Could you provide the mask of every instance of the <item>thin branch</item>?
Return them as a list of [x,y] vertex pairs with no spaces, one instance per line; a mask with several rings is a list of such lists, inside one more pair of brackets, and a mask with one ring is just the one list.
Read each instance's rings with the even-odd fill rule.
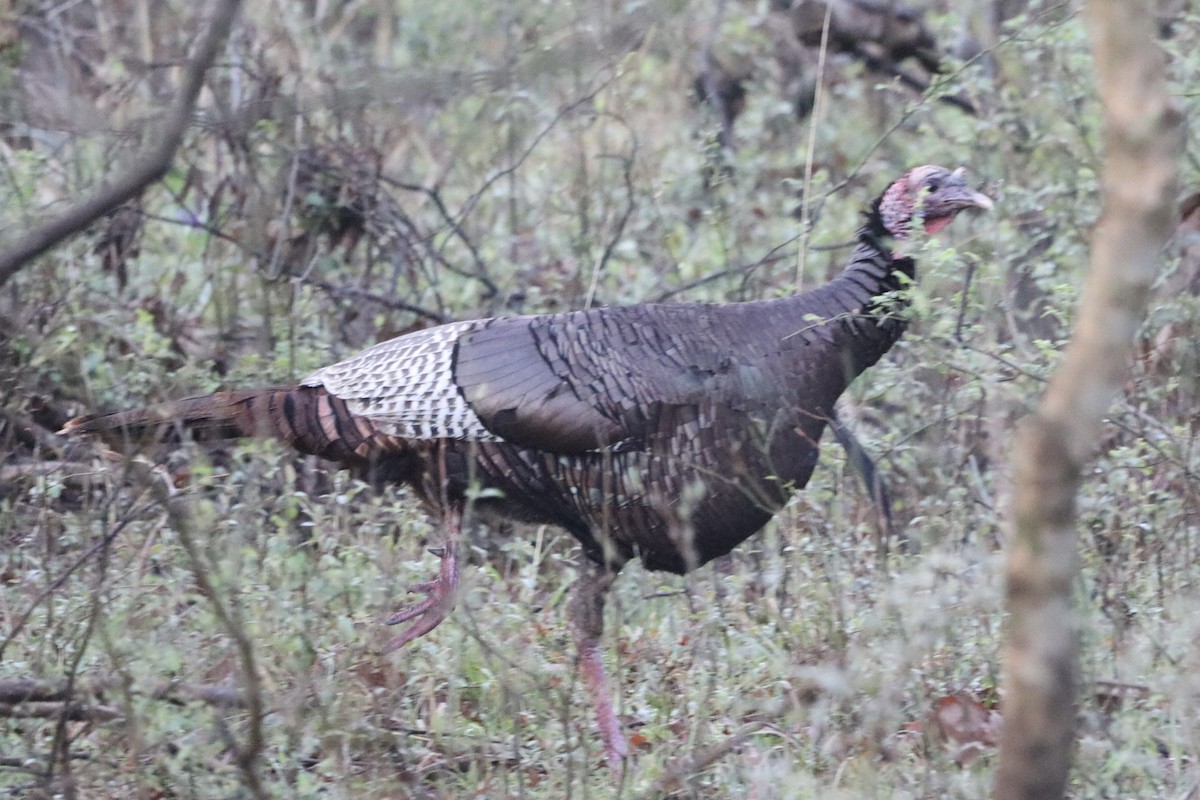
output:
[[152,466],[138,458],[129,462],[129,470],[166,511],[168,522],[188,556],[197,587],[210,603],[218,620],[234,641],[242,677],[248,730],[244,744],[231,743],[236,762],[250,792],[256,798],[263,800],[268,796],[259,773],[259,764],[264,746],[263,727],[264,708],[262,682],[258,671],[256,654],[250,637],[235,610],[226,600],[211,578],[208,567],[197,543],[200,537],[188,497],[175,490],[174,486]]
[[801,236],[797,235],[789,238],[774,247],[765,255],[751,264],[741,264],[713,272],[663,292],[655,298],[655,302],[664,302],[673,297],[699,287],[726,277],[737,275],[745,275],[761,267],[776,263],[788,257],[779,253],[798,240]]
[[[861,155],[859,160],[840,181],[829,188],[822,199],[828,198],[843,190],[854,181],[879,148],[892,137],[894,133],[907,123],[914,114],[925,106],[927,98],[923,97],[909,105],[888,129]],[[992,46],[983,50],[971,58],[963,62],[957,71],[944,76],[944,81],[951,81],[980,60],[1014,41],[1021,41],[1025,29],[1021,28]],[[1064,1],[1044,9],[1030,18],[1030,23],[1038,23],[1057,14],[1068,6]],[[1067,24],[1073,17],[1073,13],[1069,13],[1049,27],[1054,28]]]
[[688,778],[705,769],[740,747],[753,735],[767,727],[767,723],[756,721],[745,724],[738,732],[667,769],[650,790],[637,796],[637,800],[648,800],[668,795],[680,790]]
[[[55,718],[61,723],[71,721],[82,721],[102,723],[120,719],[124,716],[119,709],[112,706],[96,704],[86,704],[70,701],[36,701],[13,704],[0,703],[0,718]],[[59,754],[60,759],[65,757]]]
[[156,126],[162,133],[131,160],[128,171],[102,186],[59,216],[40,225],[0,252],[0,286],[36,258],[90,225],[101,217],[137,196],[148,186],[163,177],[169,169],[186,131],[207,71],[227,39],[242,0],[221,0],[211,14],[208,27],[201,36],[194,56],[183,73],[180,89],[175,103],[160,126]]
[[51,478],[59,480],[62,484],[78,488],[86,487],[91,483],[93,470],[89,464],[72,461],[29,461],[0,466],[0,498],[11,496],[24,489],[24,484]]
[[808,243],[812,224],[811,219],[812,179],[816,146],[816,132],[823,118],[826,92],[824,87],[826,59],[829,46],[829,35],[833,4],[829,3],[826,7],[822,25],[818,53],[818,60],[813,109],[809,123],[809,133],[805,157],[800,226],[801,235],[800,244],[796,254],[795,287],[798,292],[802,288],[808,251]]
[[[518,170],[531,155],[560,123],[577,110],[594,101],[597,96],[620,76],[619,70],[614,70],[613,74],[602,81],[589,92],[560,107],[552,119],[532,139],[527,147],[507,166],[488,176],[476,191],[467,200],[459,214],[459,221],[467,219],[476,206],[494,184]],[[598,71],[603,71],[607,66]]]
[[351,286],[338,285],[330,282],[304,276],[298,276],[293,279],[319,289],[325,292],[334,299],[349,299],[359,301],[365,301],[377,304],[394,311],[404,311],[429,320],[437,325],[446,322],[446,317],[438,312],[400,300],[390,298]]
[[632,172],[638,150],[638,140],[635,132],[630,131],[631,139],[630,153],[626,156],[600,156],[621,160],[623,168],[622,172],[627,201],[625,208],[592,271],[592,276],[584,303],[584,308],[591,308],[600,276],[605,271],[614,251],[618,245],[635,208],[636,203]]
[[[903,85],[912,89],[923,96],[928,96],[934,82],[910,71],[891,59],[873,52],[865,45],[857,44],[851,48],[851,52],[861,60],[868,69],[893,76]],[[971,101],[958,95],[940,94],[933,99],[956,107],[973,116],[978,116],[979,111]]]
[[383,173],[379,179],[385,183],[405,191],[422,193],[432,201],[445,222],[450,226],[452,232],[463,244],[467,249],[476,267],[477,274],[469,276],[486,280],[487,267],[474,243],[466,233],[459,221],[450,214],[439,192],[434,188],[408,183]]
[[[0,681],[0,707],[11,707],[20,705],[64,703],[69,701],[78,702],[83,696],[103,704],[104,697],[115,691],[123,691],[127,688],[124,679],[117,677],[108,677],[79,682],[74,687],[28,678]],[[133,695],[174,703],[200,702],[217,707],[242,708],[246,706],[246,692],[238,687],[221,684],[194,684],[163,679],[145,686],[135,685],[130,690]]]
[[[301,158],[301,151],[298,146],[293,152],[288,172],[288,177],[282,210],[279,215],[279,219],[286,226],[291,217],[296,192],[297,182]],[[281,230],[280,234],[276,236],[269,260],[264,271],[269,280],[275,280],[282,276],[279,267],[285,243],[288,237],[286,230]],[[295,139],[299,143],[304,120],[302,116],[297,115],[294,120]]]
[[15,622],[0,643],[0,663],[4,662],[4,655],[9,645],[26,626],[37,608],[48,598],[52,596],[78,569],[107,548],[132,520],[141,509],[135,498],[120,519],[116,522],[108,533],[81,555],[57,577],[48,584],[30,603],[27,609]]

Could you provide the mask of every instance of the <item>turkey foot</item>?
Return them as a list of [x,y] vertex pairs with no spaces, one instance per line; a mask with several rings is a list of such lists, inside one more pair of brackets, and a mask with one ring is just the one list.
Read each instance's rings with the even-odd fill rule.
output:
[[428,595],[425,599],[394,614],[385,621],[389,626],[416,619],[415,623],[387,643],[383,652],[390,653],[431,631],[443,621],[454,607],[459,579],[458,561],[458,541],[450,540],[441,548],[430,548],[430,552],[442,558],[438,577],[434,580],[413,585],[408,590],[413,593],[423,593]]

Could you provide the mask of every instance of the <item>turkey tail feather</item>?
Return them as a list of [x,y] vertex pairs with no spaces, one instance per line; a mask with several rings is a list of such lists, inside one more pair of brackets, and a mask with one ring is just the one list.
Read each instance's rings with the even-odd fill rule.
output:
[[318,387],[296,387],[223,392],[174,401],[138,409],[79,417],[68,422],[59,433],[68,435],[95,434],[114,445],[125,447],[172,443],[188,438],[200,441],[214,441],[254,437],[276,438],[303,452],[340,462],[346,466],[355,466],[371,458],[372,450],[380,438],[374,424],[350,412],[343,401]]
[[60,433],[69,435],[98,434],[107,440],[135,444],[176,442],[184,431],[196,440],[209,441],[273,434],[266,409],[270,407],[270,397],[282,390],[269,389],[226,392],[189,398],[137,409],[79,417],[67,422]]

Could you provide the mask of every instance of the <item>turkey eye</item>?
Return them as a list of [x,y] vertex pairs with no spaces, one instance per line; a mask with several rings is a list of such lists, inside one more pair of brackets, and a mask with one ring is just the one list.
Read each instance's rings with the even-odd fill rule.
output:
[[935,179],[930,181],[927,185],[928,190],[932,193],[936,193],[940,188],[940,184],[938,180]]

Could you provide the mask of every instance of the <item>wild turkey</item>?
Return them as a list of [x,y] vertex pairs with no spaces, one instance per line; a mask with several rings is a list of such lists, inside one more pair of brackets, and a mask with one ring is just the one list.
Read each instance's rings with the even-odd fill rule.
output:
[[434,629],[454,607],[462,517],[471,513],[553,524],[576,536],[587,557],[568,609],[584,682],[591,694],[609,763],[615,768],[626,754],[626,741],[614,714],[599,649],[606,593],[623,564],[638,556],[649,569],[684,573],[726,553],[760,529],[809,478],[817,462],[819,441],[840,394],[857,375],[880,359],[905,330],[898,292],[916,273],[912,258],[893,254],[887,241],[906,237],[915,218],[934,233],[966,208],[991,209],[992,201],[966,184],[963,171],[929,165],[915,168],[890,185],[869,209],[849,266],[826,285],[785,299],[727,304],[647,304],[544,315],[456,322],[400,336],[310,375],[297,386],[216,393],[147,408],[75,419],[63,431],[96,434],[128,442],[165,441],[184,429],[199,440],[271,435],[302,451],[328,459],[371,480],[409,484],[446,528],[439,576],[416,588],[428,597],[387,620],[414,623],[388,644],[391,651]]

